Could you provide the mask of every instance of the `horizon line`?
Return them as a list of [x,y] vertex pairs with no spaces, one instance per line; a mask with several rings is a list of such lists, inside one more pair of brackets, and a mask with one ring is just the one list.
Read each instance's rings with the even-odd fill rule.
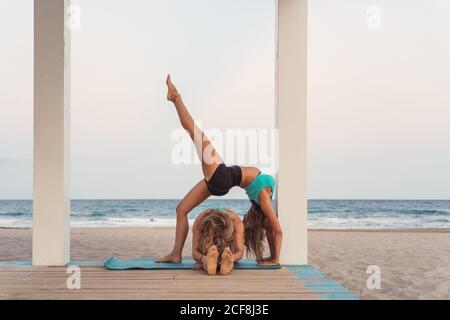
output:
[[[307,198],[307,200],[318,201],[450,201],[450,199],[428,198]],[[160,200],[173,201],[179,201],[183,198],[73,198],[69,200],[71,201],[124,201],[128,200],[135,201],[145,201],[149,200],[151,201],[155,200],[162,201]],[[228,201],[245,200],[249,200],[246,198],[227,198],[225,199],[211,198],[204,201],[213,200]],[[18,198],[14,199],[0,198],[0,201],[32,201],[32,198]],[[272,200],[277,200],[276,198]]]

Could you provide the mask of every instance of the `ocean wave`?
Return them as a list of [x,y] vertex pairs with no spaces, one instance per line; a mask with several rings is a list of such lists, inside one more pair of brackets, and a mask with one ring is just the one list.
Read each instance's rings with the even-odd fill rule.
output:
[[401,210],[398,212],[407,214],[426,215],[449,215],[450,217],[450,210],[446,210],[438,209],[440,210],[428,209],[410,209],[406,210]]
[[[309,200],[308,205],[308,224],[310,228],[337,229],[384,229],[407,228],[450,228],[450,201],[442,201],[388,200]],[[175,207],[178,200],[76,200],[71,202],[71,227],[78,227],[174,227],[176,223]],[[4,201],[0,200],[0,227],[11,228],[27,228],[32,226],[32,201]],[[248,211],[248,200],[228,200],[215,199],[204,202],[188,216],[192,220],[203,210],[210,207],[226,207],[232,209],[241,217]]]
[[142,209],[136,208],[124,208],[123,211],[126,212],[137,212],[142,211]]
[[104,217],[108,215],[109,214],[105,212],[101,212],[85,213],[73,213],[72,211],[71,216],[72,217],[74,218],[79,217],[90,217],[94,218],[99,217]]
[[0,218],[0,228],[31,228],[32,224],[32,220],[30,219],[17,219],[11,218],[7,219],[3,218]]
[[[71,226],[76,228],[77,227],[89,228],[104,227],[157,227],[176,227],[176,219],[146,218],[108,218],[108,219],[93,221],[79,220],[75,220],[71,221]],[[192,219],[188,221],[192,225],[194,221]]]
[[411,217],[400,216],[388,217],[390,216],[378,217],[372,217],[360,217],[359,218],[353,217],[348,218],[334,217],[329,218],[325,217],[310,217],[308,220],[308,227],[312,229],[393,229],[416,228],[450,228],[450,220],[445,217],[429,217],[423,218],[419,216],[409,216]]
[[31,216],[31,212],[0,212],[0,216],[6,216],[4,217],[9,216],[13,217],[22,216]]

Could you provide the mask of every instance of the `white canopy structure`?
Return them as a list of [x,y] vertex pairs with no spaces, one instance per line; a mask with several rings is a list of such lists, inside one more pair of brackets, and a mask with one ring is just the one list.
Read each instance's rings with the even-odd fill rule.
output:
[[[70,70],[70,31],[68,26],[70,0],[34,0],[34,39],[35,43],[34,62],[34,164],[33,201],[33,266],[60,266],[70,262]],[[307,111],[307,27],[308,13],[307,0],[277,0],[276,4],[277,8],[277,103],[276,107],[279,135],[278,211],[284,234],[281,262],[285,264],[307,264],[307,204],[306,179],[307,167],[306,163],[307,141],[306,119]]]

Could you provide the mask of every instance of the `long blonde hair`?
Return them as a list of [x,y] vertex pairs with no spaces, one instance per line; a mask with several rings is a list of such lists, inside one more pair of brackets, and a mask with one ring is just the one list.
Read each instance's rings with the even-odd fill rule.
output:
[[244,227],[245,246],[247,247],[247,257],[255,256],[258,261],[262,261],[263,257],[264,247],[264,241],[266,237],[266,230],[264,224],[266,218],[258,204],[252,204],[252,206],[248,212],[245,216],[243,221]]
[[217,247],[219,254],[219,258],[226,247],[229,247],[234,253],[235,239],[235,232],[233,223],[228,214],[213,210],[209,213],[207,213],[200,223],[199,227],[200,231],[199,248],[198,248],[201,254],[206,255],[209,249],[214,245]]

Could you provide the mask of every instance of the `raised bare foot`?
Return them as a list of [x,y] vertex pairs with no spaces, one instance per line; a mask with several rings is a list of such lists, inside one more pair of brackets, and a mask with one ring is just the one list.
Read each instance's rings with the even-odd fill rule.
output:
[[172,253],[166,256],[156,260],[155,262],[158,263],[173,263],[177,264],[181,263],[182,259],[182,257],[178,255]]
[[222,254],[221,264],[220,271],[221,276],[222,275],[226,275],[230,273],[233,270],[234,266],[233,255],[229,247],[226,247]]
[[170,75],[167,76],[166,84],[168,88],[167,99],[168,100],[172,102],[175,102],[176,98],[178,98],[180,95],[177,90],[173,83],[172,83]]
[[208,253],[206,259],[206,266],[207,266],[206,270],[209,275],[215,275],[217,271],[218,258],[219,254],[216,246],[212,246],[208,251]]

